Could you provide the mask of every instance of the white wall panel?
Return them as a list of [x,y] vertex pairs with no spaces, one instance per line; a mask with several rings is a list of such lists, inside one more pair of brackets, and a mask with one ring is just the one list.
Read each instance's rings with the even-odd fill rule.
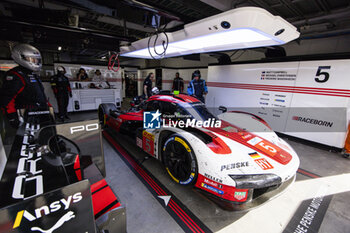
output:
[[172,90],[172,84],[174,79],[176,75],[176,72],[178,72],[178,69],[168,69],[164,68],[163,70],[162,68],[162,90]]
[[[348,77],[350,70],[350,60],[332,60],[330,61],[315,61],[272,63],[250,64],[218,66],[210,66],[208,70],[208,80],[209,92],[206,101],[208,107],[216,108],[220,105],[235,108],[248,107],[247,111],[254,113],[266,120],[274,130],[305,139],[341,148],[344,144],[349,113],[350,81]],[[329,122],[328,126],[300,121],[298,117],[307,118],[325,122]],[[328,74],[329,78],[326,82],[322,82]]]

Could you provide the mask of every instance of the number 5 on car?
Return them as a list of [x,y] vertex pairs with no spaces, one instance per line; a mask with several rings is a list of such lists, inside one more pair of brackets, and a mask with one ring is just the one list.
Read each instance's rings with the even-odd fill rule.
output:
[[154,156],[154,135],[150,133],[145,130],[143,132],[142,146],[143,150],[153,156]]

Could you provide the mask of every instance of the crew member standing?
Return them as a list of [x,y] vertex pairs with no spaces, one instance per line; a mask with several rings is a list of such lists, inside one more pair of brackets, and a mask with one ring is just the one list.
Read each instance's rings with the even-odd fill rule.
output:
[[48,110],[48,104],[42,83],[37,73],[39,73],[42,66],[41,59],[41,55],[38,49],[28,44],[19,44],[14,46],[11,52],[11,56],[18,66],[6,72],[0,91],[0,106],[5,113],[9,121],[10,125],[16,128],[19,126],[19,118],[17,113],[17,109],[25,109],[34,111],[43,110]]
[[173,81],[172,91],[174,92],[175,91],[180,91],[182,94],[184,87],[184,82],[182,78],[180,77],[179,76],[179,71],[178,73],[177,71],[176,76]]
[[146,99],[148,99],[151,95],[152,97],[152,83],[154,76],[154,74],[153,73],[149,73],[145,80],[144,79],[143,88],[143,94],[145,98]]
[[189,84],[188,86],[187,93],[190,95],[192,95],[198,99],[202,102],[205,103],[205,99],[203,95],[205,95],[209,92],[208,91],[205,80],[201,79],[201,75],[199,70],[195,70],[192,75],[193,79],[192,80]]
[[55,95],[57,101],[58,109],[58,118],[63,122],[65,118],[69,120],[70,119],[67,114],[67,109],[69,101],[69,97],[72,97],[72,93],[70,85],[69,80],[65,75],[66,71],[64,67],[62,66],[58,66],[57,69],[57,74],[51,77],[51,86]]

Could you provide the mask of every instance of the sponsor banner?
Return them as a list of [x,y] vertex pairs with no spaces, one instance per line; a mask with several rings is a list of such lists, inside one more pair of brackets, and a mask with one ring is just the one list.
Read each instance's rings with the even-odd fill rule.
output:
[[[347,128],[347,112],[346,108],[291,108],[290,110],[289,119],[286,126],[286,132],[346,132]],[[303,128],[305,130],[299,130]]]

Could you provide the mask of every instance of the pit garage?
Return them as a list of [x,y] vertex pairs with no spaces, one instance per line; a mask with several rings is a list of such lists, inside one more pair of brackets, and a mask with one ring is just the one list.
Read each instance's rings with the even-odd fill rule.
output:
[[350,106],[350,3],[344,0],[190,0],[186,1],[160,0],[83,1],[79,0],[6,0],[0,2],[0,131],[0,232],[109,232],[224,232],[343,233],[350,232],[350,159],[350,136],[349,132]]

